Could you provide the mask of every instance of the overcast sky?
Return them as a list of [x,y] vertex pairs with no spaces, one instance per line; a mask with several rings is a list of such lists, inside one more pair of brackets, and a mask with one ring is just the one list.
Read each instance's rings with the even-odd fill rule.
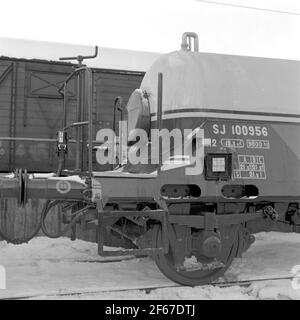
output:
[[228,53],[257,56],[287,58],[300,60],[300,4],[300,0],[215,0],[215,2],[222,2],[255,7],[286,11],[297,12],[299,15],[294,15],[254,10],[205,3],[194,0],[66,0],[0,0],[1,5],[0,36],[92,45],[98,44],[103,47],[107,47],[160,52],[167,52],[179,49],[180,45],[181,34],[186,31],[194,31],[198,33],[200,41],[200,50],[205,52]]

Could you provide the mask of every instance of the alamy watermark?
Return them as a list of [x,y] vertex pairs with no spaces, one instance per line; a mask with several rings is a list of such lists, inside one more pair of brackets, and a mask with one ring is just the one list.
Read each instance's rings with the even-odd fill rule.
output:
[[204,147],[210,141],[204,138],[204,129],[199,127],[195,129],[186,129],[182,130],[177,128],[172,129],[171,131],[165,128],[161,129],[151,129],[150,134],[144,130],[136,128],[128,132],[128,126],[126,121],[119,122],[119,137],[118,141],[115,133],[112,129],[106,128],[98,131],[96,137],[96,141],[103,142],[103,145],[97,149],[96,156],[96,160],[100,165],[109,164],[115,164],[119,163],[124,164],[129,163],[133,165],[142,164],[153,164],[157,165],[162,162],[162,166],[175,165],[186,166],[185,171],[186,175],[200,175],[203,171]]
[[0,290],[5,290],[6,288],[6,270],[4,266],[0,265]]

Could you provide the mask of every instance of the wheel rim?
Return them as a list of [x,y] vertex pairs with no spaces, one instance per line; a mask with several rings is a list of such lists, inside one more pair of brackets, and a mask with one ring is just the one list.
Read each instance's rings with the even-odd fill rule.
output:
[[[171,247],[168,254],[160,253],[153,256],[155,262],[161,272],[168,278],[173,281],[182,285],[191,286],[209,284],[224,274],[237,254],[239,245],[239,234],[237,226],[233,226],[222,230],[222,243],[227,240],[226,249],[222,249],[220,256],[221,261],[223,266],[218,267],[211,270],[199,270],[191,271],[179,270],[175,265],[171,249]],[[162,230],[160,225],[155,225],[153,229],[153,245],[156,247],[162,247]]]

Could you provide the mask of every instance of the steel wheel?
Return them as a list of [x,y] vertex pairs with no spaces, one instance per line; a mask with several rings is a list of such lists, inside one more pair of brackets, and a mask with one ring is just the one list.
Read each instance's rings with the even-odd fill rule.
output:
[[[179,269],[175,262],[172,246],[172,244],[174,249],[174,243],[170,244],[169,253],[167,254],[162,253],[154,255],[153,257],[159,269],[166,277],[175,282],[184,285],[191,286],[209,284],[224,274],[227,269],[231,264],[233,260],[237,255],[239,244],[239,226],[232,226],[221,230],[220,229],[222,249],[217,259],[217,263],[214,268],[210,269],[204,268],[199,270],[187,271],[183,269]],[[162,247],[162,230],[160,225],[155,225],[153,229],[153,246],[158,247]],[[205,266],[209,260],[197,255],[197,262]],[[186,252],[187,259],[191,256],[191,252]],[[185,227],[188,231],[192,228]]]
[[44,202],[37,199],[30,199],[27,204],[23,206],[19,206],[18,200],[14,198],[10,198],[6,199],[0,197],[0,241],[4,240],[10,243],[17,244],[28,242],[35,237],[38,233],[40,229],[40,211]]

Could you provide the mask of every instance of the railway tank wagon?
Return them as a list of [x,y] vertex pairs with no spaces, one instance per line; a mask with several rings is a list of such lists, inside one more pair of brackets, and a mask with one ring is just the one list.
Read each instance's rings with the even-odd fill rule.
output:
[[[175,228],[175,237],[185,239],[185,250],[203,259],[204,268],[214,268],[212,262],[223,249],[240,253],[254,242],[253,232],[268,229],[271,221],[279,220],[277,227],[282,230],[299,231],[300,169],[300,95],[298,90],[300,82],[300,64],[296,61],[202,53],[197,52],[197,37],[192,34],[196,41],[195,45],[196,51],[182,50],[165,55],[158,59],[147,72],[140,87],[139,94],[148,101],[141,103],[139,115],[136,109],[137,101],[136,97],[129,101],[129,129],[142,128],[149,132],[149,128],[163,128],[171,131],[175,129],[196,131],[202,127],[204,135],[201,142],[204,146],[203,163],[193,174],[186,175],[186,164],[169,165],[164,163],[169,160],[162,151],[162,167],[156,197],[162,196],[166,201],[169,211],[174,215],[171,220],[179,223]],[[181,283],[191,284],[219,273],[205,271],[180,273],[175,261],[174,257],[158,255],[157,259],[158,265],[164,274]],[[157,105],[159,97],[157,82],[157,73],[163,73],[162,115],[160,125]],[[148,173],[154,170],[154,166],[146,164],[137,166],[128,165],[125,170],[134,173]],[[234,239],[236,233],[233,229],[237,227],[237,221],[245,219],[241,225],[239,240],[235,237],[234,243],[239,243],[239,250],[225,243],[224,238]],[[214,213],[229,221],[225,228],[217,229],[213,221]],[[199,232],[195,215],[204,215],[208,230]],[[264,218],[252,221],[251,213],[264,212]],[[173,149],[173,155],[181,156],[181,153]],[[249,222],[242,214],[248,214]],[[232,258],[229,253],[227,264]]]
[[[204,129],[205,154],[230,154],[231,167],[230,171],[214,175],[212,171],[210,176],[193,177],[198,183],[202,191],[201,196],[214,195],[224,197],[235,197],[250,196],[276,197],[277,201],[286,197],[298,197],[300,193],[300,126],[300,93],[298,89],[300,82],[300,62],[294,61],[193,52],[182,50],[160,57],[147,73],[141,85],[141,89],[148,93],[152,128],[157,120],[157,88],[155,80],[158,72],[162,72],[164,76],[162,127],[171,130],[175,128],[186,129],[195,129],[199,127]],[[244,190],[237,187],[226,188],[227,184],[244,185]],[[219,190],[215,190],[216,180]]]
[[[113,171],[94,172],[92,159],[93,139],[101,141],[93,130],[91,101],[86,101],[87,117],[80,119],[87,124],[87,142],[81,141],[88,149],[86,160],[88,164],[86,172],[75,172],[66,167],[50,177],[36,175],[28,176],[24,171],[0,180],[0,193],[3,199],[16,198],[23,207],[29,199],[40,197],[48,200],[41,214],[41,227],[46,235],[51,236],[44,224],[45,219],[58,207],[62,208],[62,214],[66,216],[71,209],[71,220],[66,220],[68,224],[56,237],[80,222],[84,227],[97,229],[99,255],[118,255],[131,254],[152,256],[161,272],[172,280],[185,285],[196,285],[209,283],[222,276],[235,257],[240,256],[256,240],[252,234],[268,225],[285,226],[287,231],[299,232],[300,218],[299,210],[300,196],[300,147],[298,139],[300,134],[300,95],[298,90],[300,82],[300,62],[293,61],[223,55],[198,52],[198,36],[193,33],[184,33],[181,50],[160,57],[147,72],[139,89],[134,91],[127,104],[127,130],[120,132],[119,139],[126,148],[126,157],[119,153],[120,163]],[[104,233],[108,230],[132,242],[132,248],[113,252],[104,250]],[[57,142],[63,157],[67,141],[62,139]],[[89,69],[85,73],[87,96],[89,91]],[[134,164],[130,159],[138,154],[140,161]],[[168,145],[163,143],[166,136],[172,137]],[[153,162],[153,154],[158,155],[158,162]],[[182,134],[178,141],[174,130]],[[66,133],[62,130],[60,136],[64,137]],[[97,151],[100,158],[102,148]]]

